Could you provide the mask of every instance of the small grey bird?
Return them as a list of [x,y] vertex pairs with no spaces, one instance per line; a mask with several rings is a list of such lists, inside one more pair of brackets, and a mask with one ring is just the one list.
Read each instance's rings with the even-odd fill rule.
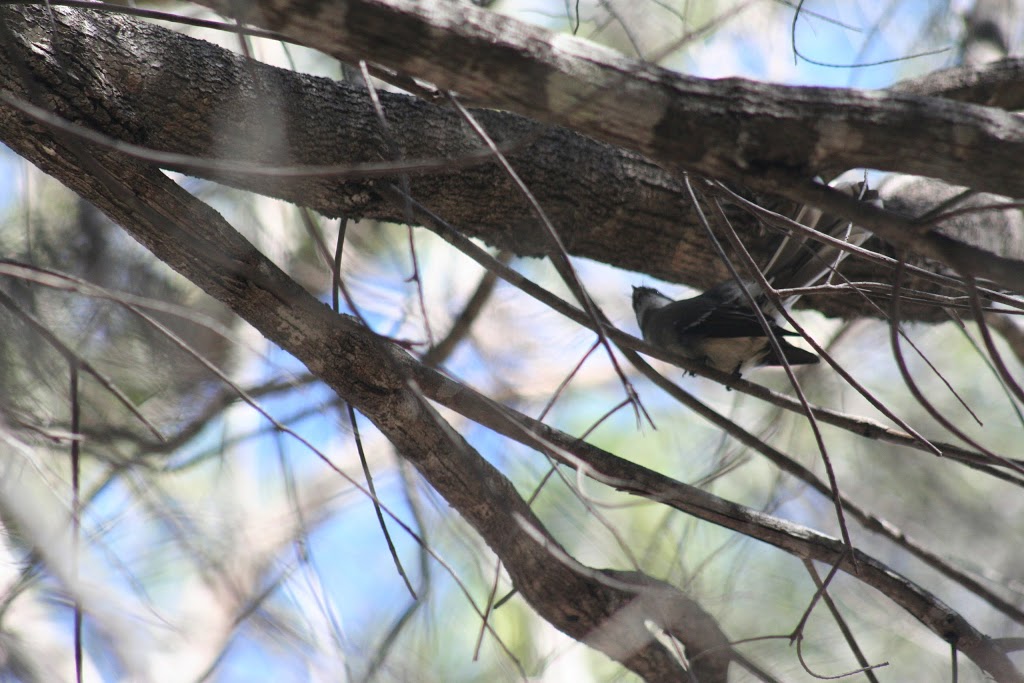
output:
[[[656,289],[648,287],[633,287],[633,305],[644,339],[654,345],[696,360],[721,371],[738,375],[747,368],[760,365],[783,365],[774,352],[754,311],[736,281],[726,281],[695,297],[674,302]],[[819,356],[788,343],[783,337],[797,334],[781,327],[769,314],[767,320],[787,361],[792,365],[818,363]],[[756,294],[756,287],[750,290]]]
[[[643,338],[651,344],[701,362],[710,367],[739,376],[741,372],[756,366],[783,365],[782,361],[773,350],[756,314],[738,283],[731,280],[716,285],[696,297],[674,301],[655,289],[648,287],[633,287],[632,303]],[[806,238],[789,234],[764,270],[767,279],[776,288],[797,288],[811,286],[836,267],[846,253],[835,247],[809,242]],[[761,309],[786,361],[791,365],[814,364],[821,360],[815,354],[789,343],[785,338],[797,334],[780,326],[775,306],[755,283],[745,283]],[[870,235],[868,231],[810,209],[803,209],[796,219],[827,234],[860,246]],[[881,206],[877,192],[866,190],[861,183],[845,183],[835,188]],[[783,302],[788,309],[798,298],[794,296]]]

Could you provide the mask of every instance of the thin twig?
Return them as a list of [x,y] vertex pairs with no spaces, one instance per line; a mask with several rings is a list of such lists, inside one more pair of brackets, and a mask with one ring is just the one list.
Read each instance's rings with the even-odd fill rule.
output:
[[355,411],[350,403],[346,403],[348,420],[351,427],[360,462],[378,521],[380,527],[397,571],[403,580],[413,600],[418,600],[417,595],[407,574],[404,569],[390,534],[379,503],[371,472],[367,460],[360,435]]
[[[740,287],[749,306],[756,316],[776,357],[781,361],[790,383],[800,402],[803,413],[806,417],[826,470],[841,533],[845,544],[852,550],[854,546],[847,527],[837,478],[822,435],[810,403],[806,397],[798,380],[761,308],[719,241],[702,209],[688,174],[684,174],[683,179],[697,215],[714,249],[729,271],[731,276]],[[738,238],[731,244],[738,252],[764,292],[771,292],[771,287]],[[775,301],[775,306],[780,312],[784,312],[785,308],[780,301]],[[725,215],[717,201],[714,205],[718,210],[720,217],[724,219]],[[728,236],[736,236],[733,231]]]
[[905,384],[919,404],[938,422],[958,438],[992,459],[1018,471],[1024,474],[1024,468],[1016,463],[1002,457],[986,448],[961,430],[929,401],[922,392],[913,378],[907,365],[900,348],[899,335],[897,331],[900,319],[900,298],[899,293],[903,275],[903,255],[901,251],[893,283],[893,295],[890,305],[890,341],[893,351],[893,355]]
[[646,413],[635,390],[620,366],[606,334],[607,319],[594,302],[580,280],[571,262],[566,248],[557,230],[530,189],[526,185],[480,123],[458,100],[454,95],[449,94],[449,100],[491,152],[506,174],[524,197],[543,228],[548,245],[547,254],[558,273],[586,312],[592,323],[592,329],[596,332],[607,355],[632,406],[638,423]]
[[822,582],[812,561],[804,559],[804,565],[815,584],[822,592],[822,598],[832,615],[835,622],[858,662],[862,668],[861,670],[870,683],[879,683],[872,669],[888,666],[888,661],[874,665],[870,665],[848,623],[843,617],[834,601]]
[[85,358],[79,354],[61,340],[39,320],[32,314],[24,310],[12,299],[0,290],[0,303],[14,314],[41,336],[63,356],[70,362],[74,361],[80,370],[85,372],[93,377],[120,403],[154,435],[160,441],[165,441],[164,436],[160,431],[109,378],[96,368]]
[[[443,364],[458,345],[468,334],[470,329],[483,310],[485,305],[492,295],[498,280],[497,274],[490,270],[485,270],[484,274],[473,293],[461,311],[455,318],[455,322],[451,327],[447,335],[424,353],[421,360],[425,365],[432,366]],[[500,262],[507,263],[511,260],[511,252],[500,252],[497,257]]]
[[1000,353],[994,343],[982,308],[979,293],[974,278],[968,275],[965,279],[973,313],[989,356],[994,364],[1002,381],[1020,401],[1024,401],[1024,391],[1007,368]]
[[[73,642],[76,683],[83,683],[83,613],[78,590],[81,534],[81,521],[82,509],[80,496],[81,486],[80,476],[81,466],[80,452],[81,440],[76,438],[70,441],[71,478],[72,552],[71,561],[71,579],[73,594]],[[70,378],[69,399],[71,416],[70,423],[71,433],[77,435],[80,431],[81,398],[79,392],[79,381],[78,362],[72,358],[67,358]]]

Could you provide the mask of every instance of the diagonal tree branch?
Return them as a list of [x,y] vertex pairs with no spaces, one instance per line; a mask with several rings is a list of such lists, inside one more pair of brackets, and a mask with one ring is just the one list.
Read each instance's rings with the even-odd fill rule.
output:
[[[27,135],[21,130],[16,150],[109,214],[159,258],[225,304],[296,358],[372,422],[486,541],[502,561],[517,589],[541,616],[572,637],[596,647],[649,681],[677,681],[681,673],[677,660],[645,627],[646,619],[682,638],[689,653],[707,653],[693,666],[702,681],[723,681],[731,656],[728,641],[710,616],[673,586],[637,573],[591,569],[555,558],[566,555],[509,481],[483,458],[428,405],[409,380],[408,355],[347,316],[337,316],[266,259],[220,217],[157,170],[112,152],[98,152],[87,166],[78,162],[83,150],[43,134]],[[17,122],[8,116],[0,120],[0,130],[9,134]]]

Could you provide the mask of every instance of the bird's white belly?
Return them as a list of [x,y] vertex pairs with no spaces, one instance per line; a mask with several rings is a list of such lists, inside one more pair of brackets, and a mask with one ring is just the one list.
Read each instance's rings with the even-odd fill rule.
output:
[[743,364],[751,360],[755,364],[763,357],[763,353],[768,345],[768,340],[764,337],[735,337],[731,338],[705,338],[696,345],[704,356],[708,365],[723,372],[732,373],[740,369]]

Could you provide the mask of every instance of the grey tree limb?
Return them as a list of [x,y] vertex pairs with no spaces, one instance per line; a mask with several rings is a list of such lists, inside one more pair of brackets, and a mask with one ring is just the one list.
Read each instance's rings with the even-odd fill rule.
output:
[[[57,9],[54,14],[65,52],[77,58],[60,62],[52,49],[19,52],[31,64],[38,86],[49,93],[44,109],[118,141],[196,158],[195,166],[164,164],[203,177],[308,206],[328,216],[345,215],[402,221],[402,213],[375,189],[379,181],[318,176],[281,178],[271,174],[246,174],[242,169],[334,163],[351,165],[379,161],[384,144],[365,92],[336,82],[253,63],[213,45],[135,20],[86,11]],[[706,257],[706,242],[674,177],[639,155],[507,113],[480,110],[474,113],[496,139],[509,146],[512,162],[552,218],[571,254],[703,288],[728,276],[720,261]],[[543,253],[540,231],[497,167],[477,160],[471,166],[414,176],[412,194],[469,234],[524,257]],[[452,111],[405,96],[381,93],[383,104],[407,158],[455,166],[479,150]],[[987,236],[984,248],[1014,260],[1022,257],[1020,226],[985,220],[982,230]],[[755,256],[769,254],[779,236],[760,229],[754,219],[738,209],[729,216]],[[49,19],[43,10],[10,8],[9,25],[48,46]],[[872,310],[856,297],[818,297],[804,299],[829,315],[870,315]],[[25,96],[11,51],[0,50],[0,86],[16,95]],[[853,279],[885,282],[889,270],[849,258],[845,267]],[[907,307],[908,318],[942,319],[934,306]],[[201,167],[202,161],[236,161],[239,172]],[[926,194],[903,208],[912,213],[930,205]]]
[[423,5],[413,0],[357,0],[317,4],[302,0],[263,0],[241,7],[227,0],[201,0],[206,5],[237,19],[277,31],[344,61],[368,59],[406,75],[421,78],[490,107],[507,109],[537,120],[568,127],[592,138],[641,153],[671,171],[687,170],[769,191],[855,220],[899,248],[907,248],[971,274],[986,274],[1016,292],[1023,286],[1024,262],[977,251],[963,258],[958,241],[934,231],[917,229],[913,222],[807,186],[811,178],[827,169],[863,167],[931,177],[976,189],[1011,196],[1024,196],[1024,181],[1013,170],[1024,149],[1024,120],[1003,110],[901,92],[781,86],[735,78],[715,80],[692,77],[624,57],[585,41],[558,35],[505,16],[449,0]]

